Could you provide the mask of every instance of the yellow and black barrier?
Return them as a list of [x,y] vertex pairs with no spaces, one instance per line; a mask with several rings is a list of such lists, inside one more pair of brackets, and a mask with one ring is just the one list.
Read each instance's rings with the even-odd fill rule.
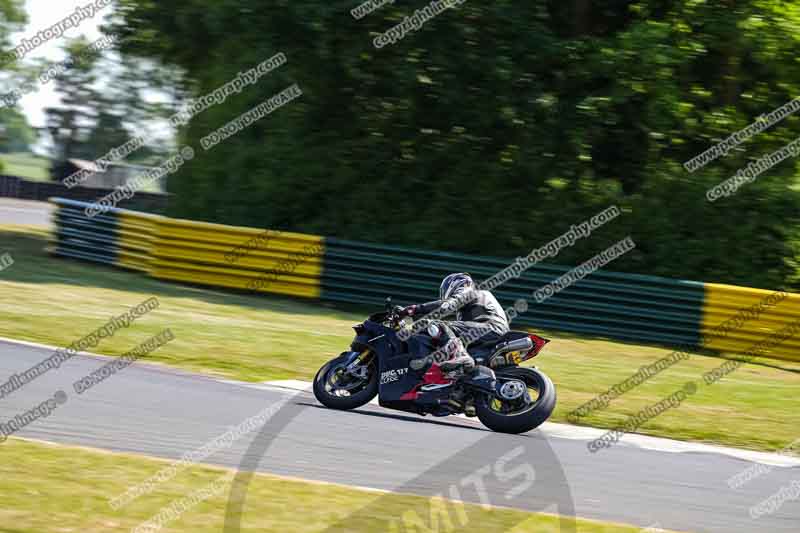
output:
[[151,249],[150,275],[157,278],[239,289],[311,298],[319,298],[321,294],[321,277],[324,253],[324,238],[318,236],[215,224],[176,219],[163,218],[159,222],[158,234]]
[[701,334],[704,347],[723,352],[740,353],[756,352],[758,355],[778,359],[800,361],[800,294],[772,291],[720,284],[705,283],[704,287],[703,316],[701,327]]
[[[433,300],[443,275],[456,271],[469,271],[479,279],[487,279],[510,264],[511,260],[357,242],[296,233],[206,223],[116,209],[88,218],[83,211],[90,204],[56,198],[55,235],[50,250],[57,255],[118,266],[143,272],[155,278],[196,284],[379,307],[389,294],[400,304]],[[518,305],[524,299],[526,308],[514,322],[515,326],[575,332],[637,342],[653,342],[675,346],[699,346],[730,353],[754,353],[768,357],[800,361],[800,295],[741,287],[677,280],[599,270],[539,304],[533,300],[535,290],[570,270],[568,266],[536,265],[493,291],[504,306]]]
[[53,197],[50,201],[56,205],[54,238],[49,250],[55,255],[103,263],[144,272],[155,278],[207,285],[317,299],[321,296],[321,278],[325,248],[323,237],[302,234],[223,225],[170,218],[162,216],[115,208],[92,217],[86,216],[85,209],[91,204]]
[[118,251],[115,263],[121,267],[149,273],[152,256],[152,247],[157,235],[159,224],[165,217],[150,214],[124,210],[120,210],[117,215],[118,225],[117,235]]

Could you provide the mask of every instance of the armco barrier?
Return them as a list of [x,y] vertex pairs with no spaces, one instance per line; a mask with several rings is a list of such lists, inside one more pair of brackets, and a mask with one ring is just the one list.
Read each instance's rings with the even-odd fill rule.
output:
[[145,272],[150,272],[152,257],[152,249],[158,233],[159,224],[163,221],[164,217],[150,214],[124,210],[119,210],[117,214],[118,225],[117,234],[118,251],[116,260],[116,264],[122,267]]
[[58,198],[50,200],[58,207],[54,214],[54,239],[48,250],[55,255],[105,263],[125,268],[148,272],[151,255],[151,246],[155,236],[157,222],[164,217],[145,213],[116,209],[89,219],[84,212],[87,203]]
[[[777,294],[771,291],[719,284],[705,284],[705,295],[701,330],[705,340],[704,346],[718,351],[738,353],[747,351],[774,333],[800,322],[800,294],[789,293]],[[800,335],[787,338],[772,348],[765,351],[764,355],[774,358],[800,361]],[[758,312],[750,313],[741,313],[741,326],[723,335],[713,335],[713,327],[740,312],[754,306]],[[776,301],[777,305],[758,306],[769,300]]]
[[50,200],[58,207],[53,213],[54,231],[53,239],[48,249],[54,255],[116,265],[119,253],[119,221],[115,210],[89,219],[84,213],[85,204],[78,202],[59,198]]
[[55,239],[49,249],[54,255],[104,263],[146,272],[154,278],[304,297],[318,298],[322,292],[320,282],[324,252],[324,238],[288,232],[269,232],[269,239],[259,239],[259,245],[235,258],[227,254],[235,247],[262,236],[265,232],[261,230],[183,220],[115,208],[90,219],[83,212],[89,204],[54,197],[50,201],[58,207],[55,213]]
[[[320,282],[324,252],[324,241],[322,237],[286,232],[270,232],[267,236],[263,230],[165,218],[158,223],[158,235],[153,245],[150,275],[157,278],[304,297],[320,298]],[[233,260],[228,254],[234,247],[244,245],[251,239],[259,239],[259,244]]]
[[[441,278],[452,271],[467,271],[478,280],[487,279],[512,263],[509,259],[411,249],[286,232],[269,231],[176,219],[116,209],[88,220],[83,211],[88,204],[57,198],[55,242],[51,249],[58,255],[141,270],[162,279],[380,307],[388,294],[399,304],[435,300]],[[506,309],[520,299],[528,301],[528,310],[517,318],[513,325],[610,337],[623,340],[680,345],[699,345],[703,339],[709,348],[740,353],[800,317],[800,295],[791,295],[722,337],[709,336],[713,328],[769,295],[769,291],[604,271],[598,271],[539,304],[532,293],[571,269],[562,266],[540,264],[493,290]],[[770,352],[770,356],[800,361],[800,339],[791,338]],[[231,253],[233,248],[258,241],[238,255]]]
[[[599,271],[539,304],[532,296],[535,290],[570,270],[567,266],[538,265],[492,291],[506,309],[519,299],[528,300],[528,310],[513,322],[518,325],[606,336],[622,339],[677,344],[698,342],[703,296],[703,284],[653,277]],[[341,240],[329,238],[326,242],[326,251],[322,297],[327,300],[378,305],[386,295],[392,295],[399,303],[424,302],[438,298],[438,284],[446,274],[460,271],[469,272],[478,280],[487,279],[509,265],[512,260],[506,259],[427,251]]]

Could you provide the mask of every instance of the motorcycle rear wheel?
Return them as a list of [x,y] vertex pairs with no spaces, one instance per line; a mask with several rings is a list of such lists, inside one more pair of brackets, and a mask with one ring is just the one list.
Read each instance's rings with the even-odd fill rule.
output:
[[489,429],[498,432],[517,434],[526,432],[536,428],[548,419],[554,410],[556,403],[556,389],[549,377],[537,369],[524,367],[512,367],[496,371],[497,379],[519,380],[525,383],[530,393],[531,388],[537,392],[537,399],[529,404],[517,407],[493,396],[484,396],[476,399],[475,405],[478,418]]
[[332,409],[347,410],[357,408],[371,401],[378,394],[378,375],[374,358],[369,364],[369,371],[367,380],[357,381],[354,377],[344,374],[344,364],[348,355],[344,354],[331,360],[320,368],[313,381],[313,391],[317,400],[325,406]]

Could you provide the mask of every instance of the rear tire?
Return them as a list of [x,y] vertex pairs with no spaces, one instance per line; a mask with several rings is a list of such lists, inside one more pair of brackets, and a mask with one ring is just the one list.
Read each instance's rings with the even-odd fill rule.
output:
[[475,405],[478,418],[487,428],[497,432],[517,434],[526,432],[536,428],[548,419],[554,410],[556,403],[556,389],[549,377],[539,370],[534,368],[513,367],[496,371],[497,378],[506,377],[521,380],[530,388],[535,388],[538,392],[538,399],[528,408],[520,412],[503,414],[495,410],[490,406],[492,397],[486,396],[476,399]]
[[337,366],[343,365],[346,359],[346,355],[341,355],[322,366],[315,376],[313,384],[313,391],[317,400],[325,406],[332,409],[345,410],[353,409],[361,406],[372,400],[378,394],[378,373],[375,367],[375,357],[370,364],[370,370],[368,380],[364,388],[348,396],[341,396],[333,394],[326,389],[332,376],[330,375],[337,370]]

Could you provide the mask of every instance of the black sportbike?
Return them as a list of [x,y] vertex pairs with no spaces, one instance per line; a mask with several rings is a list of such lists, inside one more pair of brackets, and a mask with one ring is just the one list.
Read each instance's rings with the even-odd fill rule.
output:
[[[402,319],[387,299],[386,311],[371,315],[364,323],[354,326],[356,336],[351,345],[351,349],[325,364],[316,374],[313,386],[315,397],[328,408],[348,410],[362,406],[378,395],[380,406],[423,415],[445,416],[455,414],[478,417],[485,426],[497,432],[520,433],[534,429],[548,419],[556,405],[556,392],[552,381],[535,367],[519,367],[520,363],[536,356],[549,340],[524,332],[511,331],[495,342],[471,345],[468,350],[477,362],[476,371],[452,380],[442,372],[436,360],[439,353],[436,344],[437,332],[435,322],[419,331],[419,324],[415,324],[408,318]],[[407,334],[399,337],[398,333],[405,328]]]

